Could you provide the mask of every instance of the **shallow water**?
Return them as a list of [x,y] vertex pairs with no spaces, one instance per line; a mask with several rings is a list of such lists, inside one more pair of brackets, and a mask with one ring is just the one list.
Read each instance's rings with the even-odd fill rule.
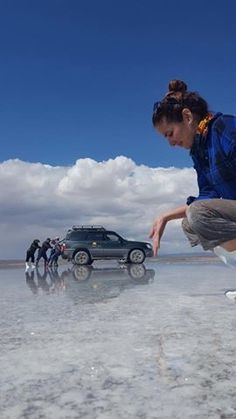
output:
[[235,335],[236,317],[236,304],[224,296],[227,289],[236,289],[236,270],[228,268],[219,262],[200,259],[182,262],[167,260],[157,263],[148,262],[145,266],[122,267],[115,263],[96,263],[91,271],[83,267],[73,271],[68,270],[66,265],[59,267],[58,272],[44,272],[41,267],[38,272],[25,274],[23,269],[0,269],[0,321],[1,325],[0,350],[1,391],[0,395],[1,419],[42,419],[46,418],[67,419],[77,418],[100,419],[147,419],[192,418],[196,419],[215,418],[236,418],[236,367],[235,363],[236,343]]

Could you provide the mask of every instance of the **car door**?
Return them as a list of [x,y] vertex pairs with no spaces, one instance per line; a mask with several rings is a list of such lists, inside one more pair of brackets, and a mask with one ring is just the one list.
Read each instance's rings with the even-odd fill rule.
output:
[[105,233],[97,231],[99,232],[89,232],[87,238],[88,248],[92,256],[92,257],[96,258],[103,257],[104,238],[104,234]]
[[116,258],[123,257],[124,253],[124,250],[123,241],[121,237],[115,233],[111,232],[106,232],[108,233],[104,233],[104,240],[103,244],[104,252],[104,257],[109,257],[113,258],[114,257]]

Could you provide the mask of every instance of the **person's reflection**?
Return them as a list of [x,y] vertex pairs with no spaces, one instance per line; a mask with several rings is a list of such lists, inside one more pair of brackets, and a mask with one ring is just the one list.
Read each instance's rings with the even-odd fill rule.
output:
[[33,269],[31,272],[26,271],[25,274],[26,283],[27,285],[30,289],[35,296],[38,292],[38,287],[34,280],[35,272]]
[[66,288],[66,283],[65,279],[67,275],[68,277],[69,272],[67,271],[63,271],[60,275],[56,266],[48,270],[48,272],[50,279],[50,292],[53,293],[58,293],[65,290]]
[[43,292],[47,293],[47,295],[50,291],[50,287],[46,279],[47,279],[48,271],[47,269],[44,269],[42,275],[38,268],[36,268],[36,273],[38,285],[39,290],[41,288]]

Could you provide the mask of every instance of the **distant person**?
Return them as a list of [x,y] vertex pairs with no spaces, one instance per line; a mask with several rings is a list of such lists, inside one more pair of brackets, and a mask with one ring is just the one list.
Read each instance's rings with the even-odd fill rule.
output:
[[51,242],[52,247],[49,258],[48,259],[48,265],[51,266],[51,262],[56,251],[56,247],[60,240],[60,238],[59,237],[55,237],[55,239],[52,239]]
[[62,248],[60,242],[60,238],[58,237],[53,241],[54,243],[51,255],[50,254],[49,264],[48,264],[50,267],[55,266],[53,267],[58,267],[58,259],[62,252]]
[[50,254],[48,258],[48,262],[49,264],[52,257],[55,252],[55,244],[58,238],[54,238],[56,239],[52,239],[51,242],[52,247],[50,251]]
[[169,91],[162,99],[154,104],[152,119],[153,124],[157,131],[165,137],[171,146],[178,146],[189,150],[197,176],[199,191],[198,197],[189,196],[185,205],[163,213],[154,222],[150,235],[153,240],[154,248],[154,254],[156,255],[160,246],[160,241],[167,223],[171,220],[183,218],[182,227],[192,247],[201,244],[204,250],[212,250],[226,263],[236,259],[236,116],[209,112],[207,103],[198,93],[189,91],[186,84],[179,80],[174,80],[169,83]]
[[41,240],[35,239],[31,244],[26,253],[26,260],[25,265],[27,270],[28,269],[30,268],[29,262],[31,261],[31,267],[34,268],[35,268],[34,261],[35,263],[35,254],[36,250],[41,248],[39,244]]
[[37,267],[41,258],[45,259],[44,260],[44,262],[45,268],[48,264],[48,258],[47,253],[48,249],[52,249],[51,243],[50,245],[51,239],[49,238],[47,238],[43,243],[40,249],[39,248],[38,256],[36,261],[36,265]]

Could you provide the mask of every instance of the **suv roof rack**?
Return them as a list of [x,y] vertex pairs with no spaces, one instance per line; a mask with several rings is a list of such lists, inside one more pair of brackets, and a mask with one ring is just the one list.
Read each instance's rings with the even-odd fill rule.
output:
[[106,229],[101,225],[73,225],[72,228],[72,230],[88,230],[92,229],[90,230],[97,229],[95,230],[105,231]]

